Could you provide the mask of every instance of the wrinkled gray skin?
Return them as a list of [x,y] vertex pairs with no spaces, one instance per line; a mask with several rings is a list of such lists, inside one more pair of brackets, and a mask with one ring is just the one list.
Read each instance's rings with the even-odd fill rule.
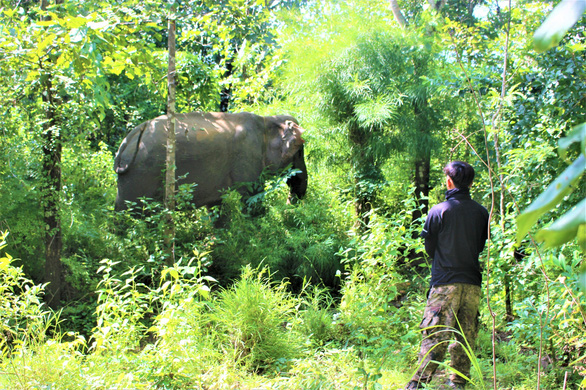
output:
[[[257,181],[264,169],[276,172],[290,164],[301,172],[287,180],[290,188],[290,201],[304,196],[307,188],[307,176],[303,153],[303,130],[292,116],[274,116],[264,117],[249,113],[194,113],[176,115],[176,177],[181,178],[177,184],[196,183],[193,200],[196,207],[217,205],[221,202],[222,191],[238,183]],[[138,198],[145,197],[162,201],[164,194],[164,171],[165,165],[167,116],[161,116],[138,126],[128,134],[121,144],[115,159],[114,168],[118,175],[118,190],[115,208],[120,211],[127,208],[125,201],[137,202]]]

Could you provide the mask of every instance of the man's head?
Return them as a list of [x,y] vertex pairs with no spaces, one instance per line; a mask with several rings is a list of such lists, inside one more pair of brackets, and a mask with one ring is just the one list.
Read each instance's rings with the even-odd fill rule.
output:
[[[474,180],[475,174],[474,168],[469,164],[465,162],[459,161],[453,161],[448,163],[443,170],[444,172],[455,188],[463,189],[464,188],[469,188]],[[448,187],[450,186],[448,183]]]

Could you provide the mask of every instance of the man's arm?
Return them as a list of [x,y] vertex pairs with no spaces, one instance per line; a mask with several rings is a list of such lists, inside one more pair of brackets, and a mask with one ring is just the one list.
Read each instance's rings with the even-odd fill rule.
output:
[[483,251],[487,240],[488,239],[489,221],[489,215],[488,211],[484,208],[483,209],[483,217],[485,218],[484,225],[484,226],[481,239],[479,245],[479,253]]
[[424,239],[424,243],[426,251],[430,258],[433,259],[437,245],[437,232],[436,223],[434,215],[430,213],[427,218],[420,236]]

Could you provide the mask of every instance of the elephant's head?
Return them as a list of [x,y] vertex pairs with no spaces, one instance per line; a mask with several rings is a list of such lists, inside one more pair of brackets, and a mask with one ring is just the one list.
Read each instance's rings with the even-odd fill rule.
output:
[[275,125],[276,133],[267,129],[269,134],[273,132],[274,136],[268,135],[273,139],[268,143],[267,158],[267,164],[275,166],[281,169],[291,165],[293,169],[301,171],[288,179],[287,183],[290,188],[289,202],[295,202],[296,200],[304,197],[306,193],[308,178],[304,157],[304,152],[303,147],[305,142],[302,137],[304,129],[299,126],[295,118],[288,116],[271,117],[271,121]]

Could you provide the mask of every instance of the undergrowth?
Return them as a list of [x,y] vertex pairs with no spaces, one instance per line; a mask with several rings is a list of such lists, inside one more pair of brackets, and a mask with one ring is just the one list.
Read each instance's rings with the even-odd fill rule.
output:
[[[409,206],[401,217],[390,219],[373,213],[368,231],[355,233],[336,252],[344,267],[338,276],[342,287],[335,296],[323,285],[305,282],[295,289],[262,260],[255,266],[244,266],[230,284],[220,285],[208,272],[213,253],[195,249],[172,267],[160,267],[147,284],[144,280],[145,268],[133,267],[121,273],[115,261],[103,259],[99,270],[95,310],[96,322],[89,333],[60,332],[60,316],[45,309],[41,299],[43,288],[26,279],[7,254],[0,261],[3,291],[1,296],[2,352],[0,363],[0,388],[7,389],[399,389],[407,382],[415,369],[420,337],[419,324],[426,289],[424,265],[415,275],[406,276],[403,267],[406,257],[405,246],[422,250],[407,222],[410,215]],[[498,329],[496,347],[497,389],[535,389],[538,360],[539,331],[535,328],[532,336],[521,311],[523,300],[517,303],[518,319]],[[488,312],[483,310],[481,328],[476,348],[470,352],[474,366],[471,389],[493,388],[492,336]],[[542,388],[580,389],[579,364],[569,364],[562,360],[552,361],[554,347],[544,353],[540,380]],[[287,224],[288,228],[301,227],[311,232],[304,218],[287,216],[289,211],[285,206],[279,212],[270,208],[261,219],[291,218],[299,222]],[[565,321],[577,346],[580,324]],[[236,214],[241,221],[223,228],[236,234],[235,226],[246,226],[246,216]],[[429,386],[438,389],[448,370]],[[572,305],[559,312],[571,318]],[[549,296],[556,300],[558,289]],[[555,333],[562,328],[556,323]]]

